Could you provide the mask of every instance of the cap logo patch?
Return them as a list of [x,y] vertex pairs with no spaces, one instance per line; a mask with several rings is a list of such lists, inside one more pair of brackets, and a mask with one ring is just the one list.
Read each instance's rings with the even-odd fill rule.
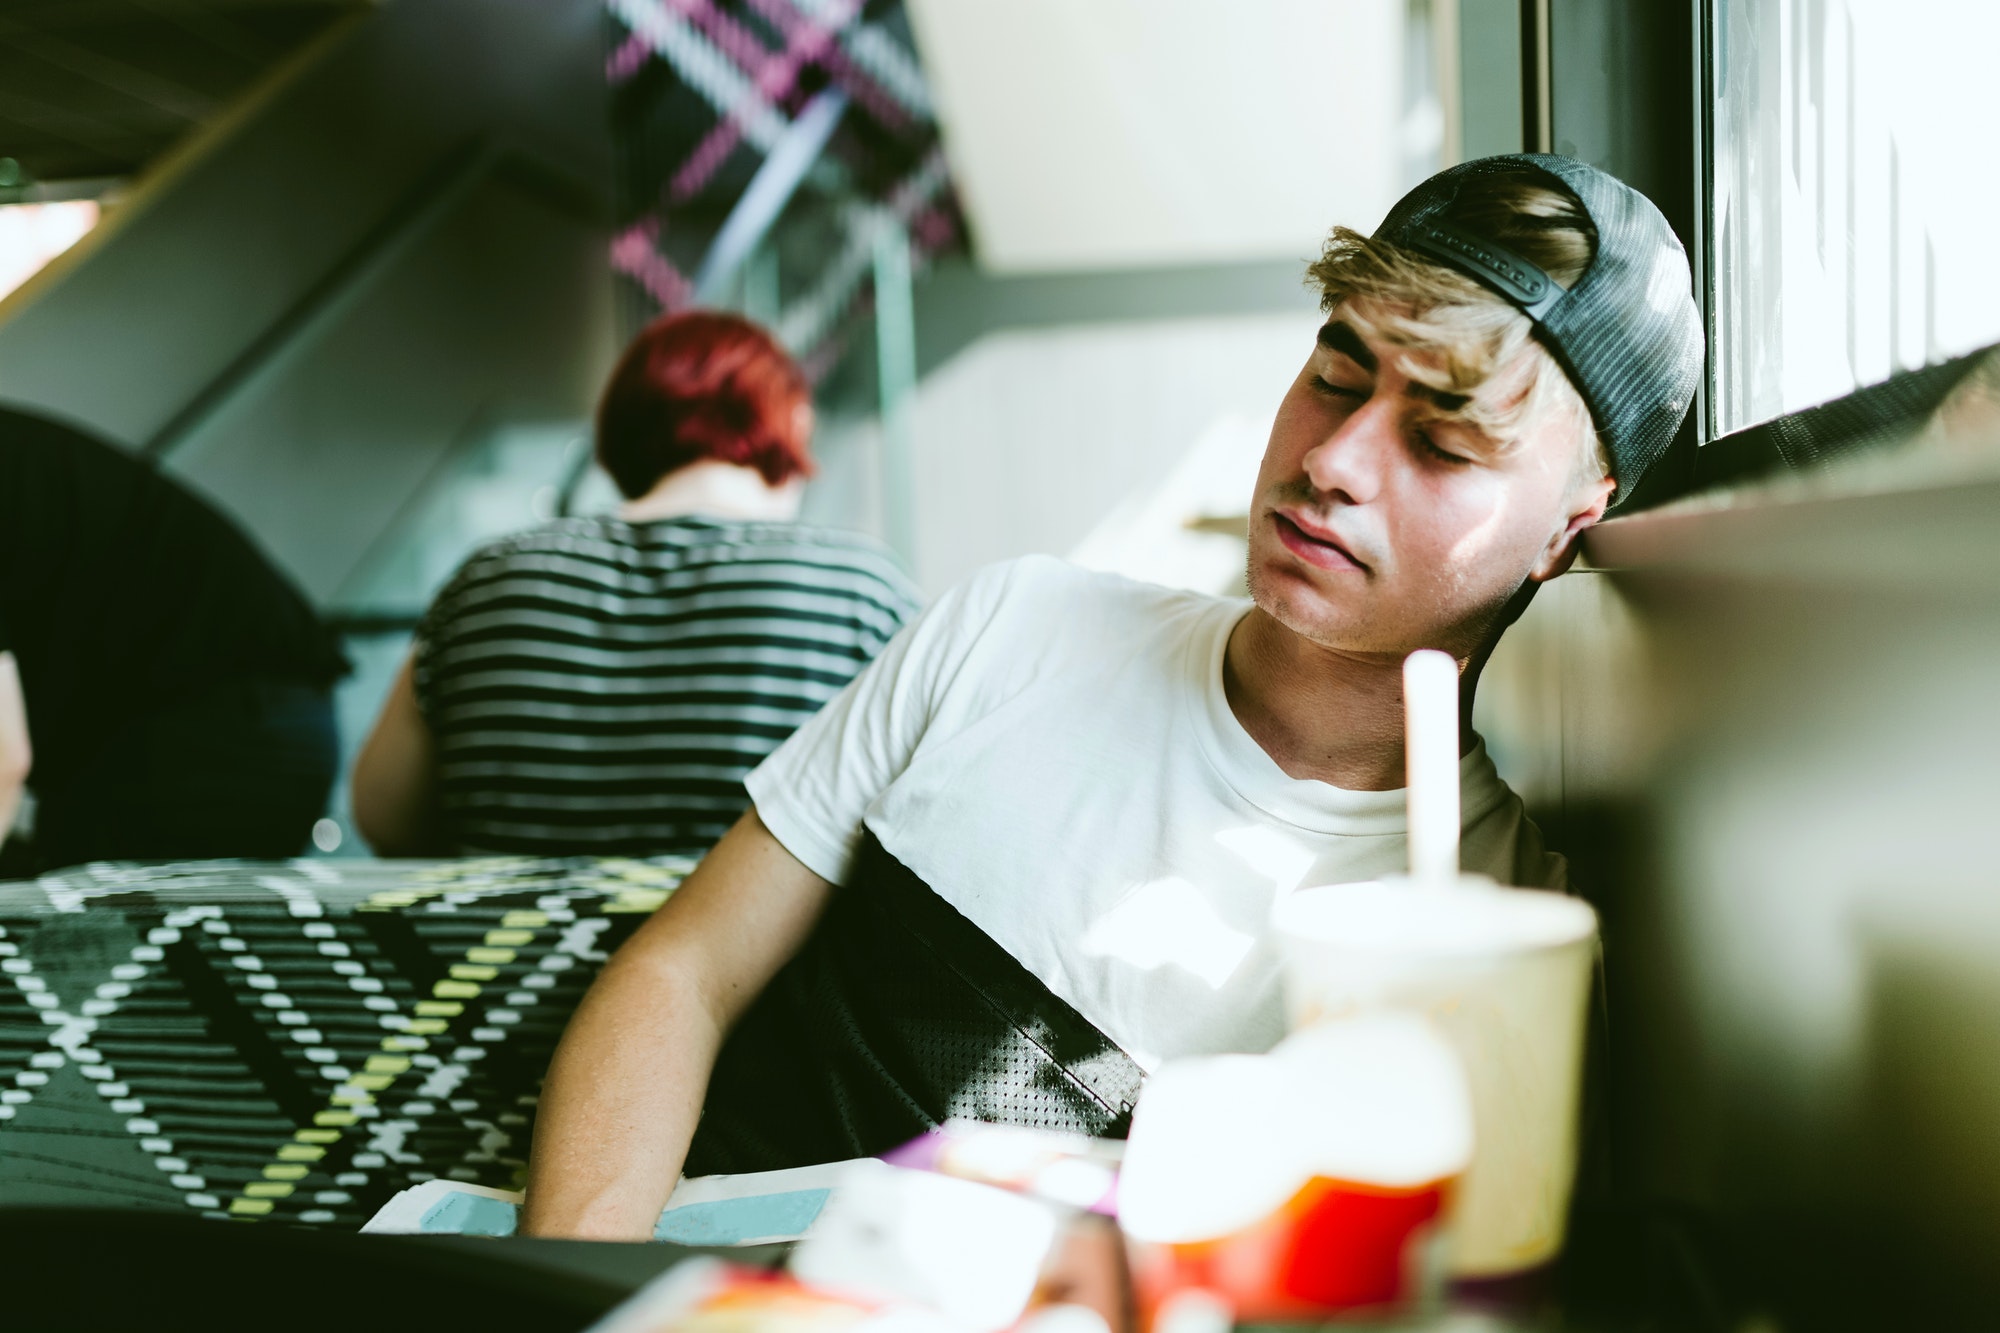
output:
[[1411,224],[1403,240],[1407,245],[1443,261],[1492,288],[1537,320],[1560,298],[1563,290],[1536,265],[1509,250],[1447,223],[1426,220]]

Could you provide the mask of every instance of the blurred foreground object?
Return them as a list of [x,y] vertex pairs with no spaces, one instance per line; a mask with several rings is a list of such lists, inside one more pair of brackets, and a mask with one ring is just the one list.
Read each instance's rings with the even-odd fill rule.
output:
[[1060,1210],[1027,1196],[944,1175],[864,1161],[846,1167],[828,1207],[791,1260],[794,1275],[824,1289],[876,1301],[905,1303],[941,1312],[949,1326],[990,1332],[1011,1326],[1029,1306],[1043,1264],[1057,1238]]
[[1266,1056],[1230,1055],[1171,1062],[1154,1073],[1139,1101],[1120,1187],[1121,1223],[1134,1240],[1150,1244],[1135,1263],[1142,1304],[1163,1311],[1177,1292],[1204,1289],[1226,1300],[1239,1318],[1278,1318],[1411,1302],[1436,1285],[1430,1244],[1472,1154],[1473,1106],[1456,1054],[1429,1023],[1403,1015],[1376,1015],[1314,1027],[1287,1039]]
[[[653,1230],[653,1241],[710,1247],[748,1247],[794,1242],[802,1238],[824,1210],[850,1162],[760,1173],[682,1178]],[[396,1193],[360,1229],[370,1234],[515,1236],[523,1193],[473,1184],[458,1179],[432,1178]]]
[[1365,1013],[1405,1011],[1429,1016],[1453,1045],[1469,1083],[1478,1145],[1452,1225],[1451,1271],[1459,1279],[1510,1278],[1554,1262],[1562,1246],[1574,1175],[1586,1012],[1597,936],[1596,913],[1582,901],[1547,891],[1502,888],[1486,876],[1459,873],[1460,801],[1457,774],[1461,744],[1458,664],[1445,653],[1421,649],[1404,660],[1407,793],[1411,872],[1408,878],[1307,889],[1280,901],[1272,917],[1285,954],[1288,1022],[1295,1031]]
[[1501,888],[1467,875],[1441,884],[1395,880],[1303,890],[1281,904],[1275,920],[1287,954],[1286,986],[1290,1019],[1296,1029],[1360,1013],[1403,1010],[1430,1016],[1454,1046],[1469,1078],[1478,1146],[1453,1225],[1452,1272],[1459,1279],[1514,1275],[1553,1261],[1561,1250],[1575,1168],[1584,1032],[1596,942],[1595,916],[1586,903],[1550,892]]
[[[592,1329],[589,1333],[745,1333],[749,1330],[768,1330],[772,1333],[816,1333],[820,1330],[860,1330],[883,1314],[883,1302],[832,1293],[806,1285],[786,1274],[737,1267],[707,1257],[683,1264],[656,1280]],[[913,1333],[917,1330],[956,1333],[957,1327],[938,1316],[921,1315],[896,1321],[893,1327]]]
[[889,1164],[938,1173],[1028,1194],[1048,1201],[1109,1216],[1116,1214],[1116,1180],[1124,1146],[1119,1140],[954,1118],[932,1132],[882,1156]]
[[0,782],[24,780],[36,799],[32,854],[17,849],[6,862],[18,872],[94,860],[293,855],[303,850],[335,776],[336,744],[330,687],[347,667],[333,639],[303,598],[235,524],[145,461],[56,421],[0,407],[0,649],[17,663],[30,759],[0,771]]

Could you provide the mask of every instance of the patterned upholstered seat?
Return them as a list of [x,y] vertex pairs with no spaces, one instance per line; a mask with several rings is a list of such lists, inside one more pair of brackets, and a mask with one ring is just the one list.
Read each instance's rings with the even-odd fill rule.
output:
[[[688,861],[498,858],[447,862],[295,861],[88,866],[30,883],[0,884],[0,1203],[127,1206],[353,1228],[407,1186],[438,1177],[519,1189],[540,1080],[566,1021],[601,964],[692,867]],[[955,1115],[1085,1134],[1122,1136],[1144,1075],[1129,1057],[869,839],[853,876],[808,942],[729,1038],[687,1166],[693,1174],[766,1170],[883,1152]]]
[[442,862],[302,861],[90,866],[0,888],[0,1203],[147,1207],[355,1228],[396,1191],[433,1176],[518,1188],[537,1086],[566,1019],[603,960],[680,880],[686,861],[505,859]]

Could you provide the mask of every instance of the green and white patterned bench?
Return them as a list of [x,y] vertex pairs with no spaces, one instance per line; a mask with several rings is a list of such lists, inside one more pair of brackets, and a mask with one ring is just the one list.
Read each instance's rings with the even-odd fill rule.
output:
[[493,858],[444,862],[324,860],[93,865],[0,887],[0,1204],[130,1206],[354,1229],[398,1191],[433,1177],[518,1189],[539,1082],[569,1014],[603,961],[674,888],[693,863],[683,860]]

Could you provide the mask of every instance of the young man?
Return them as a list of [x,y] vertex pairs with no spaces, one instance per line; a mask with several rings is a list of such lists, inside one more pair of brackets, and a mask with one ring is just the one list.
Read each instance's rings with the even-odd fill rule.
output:
[[[1277,960],[1263,929],[1274,899],[1300,885],[1365,879],[1404,867],[1401,659],[1416,648],[1444,648],[1461,662],[1466,715],[1480,666],[1537,586],[1569,566],[1579,538],[1665,448],[1691,398],[1702,349],[1684,253],[1651,203],[1605,174],[1565,158],[1512,156],[1455,167],[1417,188],[1370,238],[1337,228],[1313,270],[1329,320],[1279,408],[1250,512],[1250,604],[1166,591],[1032,558],[989,569],[945,596],[748,781],[755,806],[608,966],[572,1021],[544,1088],[525,1227],[543,1235],[643,1237],[680,1173],[756,1169],[875,1153],[951,1114],[1118,1134],[1147,1068],[1175,1055],[1266,1048],[1281,1034]],[[1511,883],[1559,885],[1563,875],[1468,728],[1462,773],[1465,866]]]

